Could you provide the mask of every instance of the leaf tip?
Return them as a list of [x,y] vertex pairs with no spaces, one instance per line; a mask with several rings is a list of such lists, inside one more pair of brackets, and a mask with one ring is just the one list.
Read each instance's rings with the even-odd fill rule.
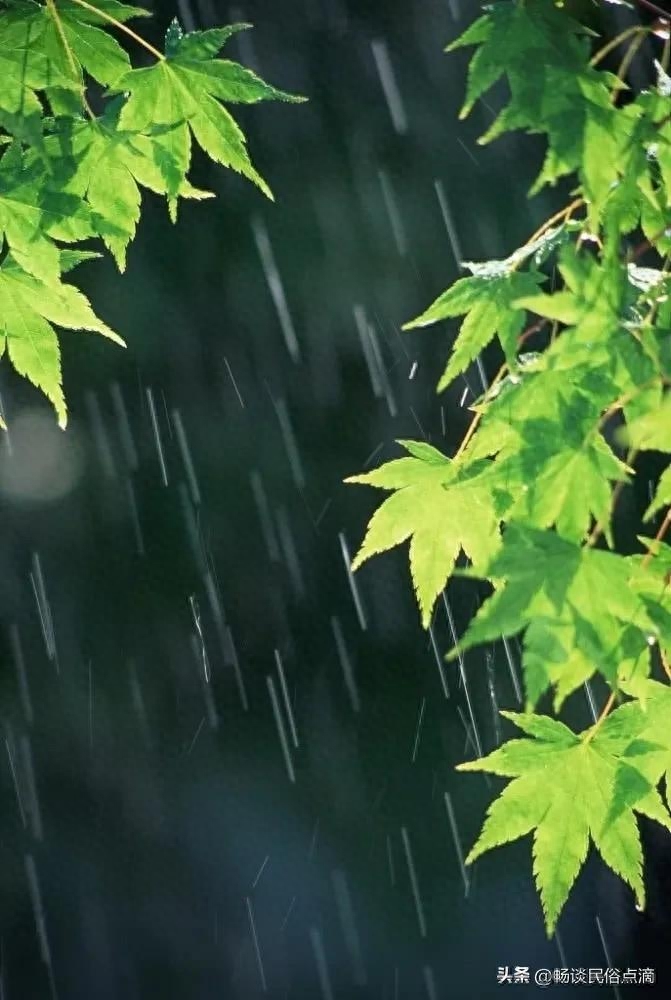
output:
[[350,572],[356,572],[365,561],[367,557],[366,553],[359,552],[350,563]]

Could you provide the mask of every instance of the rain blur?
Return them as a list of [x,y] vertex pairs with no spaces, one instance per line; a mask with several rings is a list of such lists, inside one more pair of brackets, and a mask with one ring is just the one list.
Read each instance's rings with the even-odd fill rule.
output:
[[[591,857],[552,939],[547,940],[533,880],[529,837],[465,866],[488,805],[503,782],[453,771],[457,763],[489,752],[511,733],[498,710],[522,705],[520,647],[514,639],[446,663],[444,658],[488,591],[466,580],[449,583],[427,632],[421,629],[404,546],[351,572],[350,565],[380,493],[342,481],[400,454],[395,439],[425,440],[453,454],[469,422],[469,408],[499,364],[495,349],[441,396],[434,392],[455,333],[454,323],[403,334],[400,328],[459,276],[460,261],[505,257],[562,203],[562,190],[527,199],[543,150],[532,137],[507,136],[488,148],[476,144],[504,97],[495,88],[466,122],[457,122],[469,53],[442,50],[478,13],[468,0],[242,0],[238,7],[211,0],[163,0],[141,30],[157,45],[175,13],[186,30],[244,20],[255,27],[230,39],[227,53],[285,90],[306,95],[310,102],[236,108],[254,163],[275,192],[274,204],[237,176],[195,157],[192,181],[218,194],[212,203],[183,202],[174,228],[162,201],[147,194],[125,276],[109,260],[84,264],[75,275],[100,314],[129,343],[126,352],[86,334],[61,335],[70,424],[62,433],[46,402],[2,364],[0,406],[10,429],[0,437],[0,592],[1,628],[0,1000],[427,1000],[499,997],[498,967],[656,967],[660,984],[668,974],[670,851],[643,819],[648,908],[637,914],[628,889]],[[572,699],[572,723],[588,726],[603,697],[597,685]],[[601,987],[603,995],[634,995],[628,988]],[[629,14],[613,6],[610,22]]]

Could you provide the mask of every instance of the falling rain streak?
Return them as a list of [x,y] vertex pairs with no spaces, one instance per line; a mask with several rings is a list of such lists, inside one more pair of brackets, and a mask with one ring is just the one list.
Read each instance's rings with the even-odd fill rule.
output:
[[380,39],[372,40],[371,47],[374,60],[394,128],[400,134],[406,133],[408,129],[408,122],[392,66],[386,41]]
[[153,393],[151,387],[146,387],[146,397],[149,410],[151,425],[154,438],[157,456],[160,468],[162,481],[164,486],[168,486],[168,476],[160,430]]
[[299,748],[299,742],[296,724],[292,707],[281,657],[279,652],[276,648],[274,652],[278,672],[283,701],[290,729],[293,744],[295,748]]
[[342,668],[344,678],[345,686],[351,702],[353,711],[357,713],[361,711],[361,701],[351,660],[345,641],[339,619],[335,616],[331,616],[331,625],[335,640],[338,657]]
[[423,939],[427,936],[427,930],[424,909],[420,894],[417,876],[408,833],[404,826],[401,830],[401,836],[407,864],[409,878],[412,892],[420,934]]
[[444,797],[450,828],[459,864],[461,874],[464,884],[464,895],[468,896],[470,885],[468,874],[464,862],[464,856],[460,837],[458,831],[452,801],[448,792],[444,792]]
[[339,536],[341,551],[350,588],[360,626],[364,630],[368,629],[360,594],[358,584],[351,569],[351,564],[352,560],[344,533],[340,531]]
[[271,702],[273,714],[288,775],[291,782],[294,783],[296,779],[288,740],[273,677],[268,674],[266,681]]
[[301,357],[297,338],[294,326],[289,310],[286,297],[265,223],[260,217],[255,217],[252,222],[253,233],[263,270],[276,311],[287,349],[291,358],[295,362],[299,362]]

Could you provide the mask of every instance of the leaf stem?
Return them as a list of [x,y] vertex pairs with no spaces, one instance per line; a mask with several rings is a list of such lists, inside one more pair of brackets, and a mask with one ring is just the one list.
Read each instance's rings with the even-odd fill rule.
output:
[[[123,32],[161,61],[165,60],[165,56],[149,42],[126,25],[102,9],[94,6],[85,0],[74,0],[75,3],[97,15]],[[53,3],[53,0],[47,1]]]
[[[624,83],[625,78],[631,63],[648,33],[645,29],[641,29],[638,34],[633,40],[623,58],[616,74],[619,82]],[[615,103],[619,94],[621,88],[616,83],[611,93],[611,103]]]
[[[454,461],[463,454],[478,427],[484,413],[481,408],[476,414],[468,428],[465,436],[454,457]],[[522,346],[527,339],[544,327],[547,323],[547,319],[543,318],[529,325],[526,330],[519,336],[517,341],[518,347]],[[504,363],[497,373],[489,387],[488,393],[500,382],[508,368],[507,363]]]
[[[653,557],[654,542],[658,542],[662,540],[671,523],[671,506],[667,511],[666,515],[658,531],[652,544],[648,545],[648,550],[642,562],[641,567],[644,568],[649,564]],[[671,666],[660,645],[660,658],[662,667],[669,680],[671,681]],[[669,585],[670,579],[668,574],[664,586],[662,593],[666,590]]]
[[664,381],[663,376],[658,375],[634,389],[620,396],[611,404],[607,408],[601,416],[595,430],[600,431],[611,416],[634,399],[641,393],[652,387],[659,381]]
[[521,249],[528,246],[543,235],[555,223],[560,220],[567,221],[575,210],[584,204],[584,198],[577,198],[569,204],[546,220],[528,239]]
[[609,697],[601,711],[601,712],[595,723],[588,731],[583,741],[584,744],[588,744],[594,737],[613,707],[617,697],[617,691],[611,691]]
[[534,334],[540,331],[548,322],[547,318],[541,318],[533,323],[524,330],[522,334],[519,335],[517,342],[517,346],[520,347]]
[[640,25],[635,25],[628,28],[623,31],[597,51],[590,61],[589,66],[593,68],[607,56],[611,51],[619,46],[623,42],[633,35],[639,34],[648,30]]
[[644,240],[630,251],[627,258],[630,263],[636,260],[645,252],[653,248],[655,243],[662,238],[670,227],[668,224],[648,239]]
[[[596,524],[586,543],[586,547],[590,548],[594,546],[605,530],[605,525],[603,521],[596,522]],[[611,514],[623,489],[626,484],[624,480],[619,480],[616,484],[613,490],[611,506]],[[637,453],[637,449],[631,448],[627,454],[624,462],[628,467],[635,460]]]
[[[462,455],[473,436],[483,416],[483,410],[479,409],[475,415],[453,459],[455,461]],[[489,388],[489,392],[501,381],[507,369],[507,364],[503,364],[494,378]]]
[[663,651],[660,648],[660,656],[662,667],[667,677],[671,682],[671,666],[668,661]]
[[[671,525],[671,506],[667,511],[666,515],[654,539],[655,543],[662,540]],[[653,557],[653,553],[652,546],[650,546],[642,562],[642,568],[645,568],[650,562]]]

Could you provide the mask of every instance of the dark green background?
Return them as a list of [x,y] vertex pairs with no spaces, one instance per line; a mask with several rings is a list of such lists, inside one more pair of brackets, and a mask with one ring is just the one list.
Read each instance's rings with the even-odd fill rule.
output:
[[[464,260],[502,257],[513,251],[566,196],[558,190],[529,203],[525,193],[542,160],[541,144],[511,136],[484,150],[475,143],[505,96],[494,90],[466,123],[457,123],[468,54],[441,51],[478,11],[462,0],[249,2],[239,10],[206,1],[179,14],[189,28],[249,19],[256,29],[229,42],[229,53],[278,86],[308,96],[310,103],[237,109],[255,163],[275,191],[272,205],[249,184],[195,156],[194,180],[217,193],[217,202],[183,203],[174,229],[158,199],[145,198],[142,225],[122,278],[110,262],[86,264],[77,277],[100,313],[129,342],[126,353],[89,335],[63,334],[64,376],[72,423],[64,436],[36,394],[3,366],[1,392],[11,434],[0,445],[0,606],[3,624],[2,718],[7,751],[0,772],[0,996],[7,999],[250,1000],[264,995],[248,917],[251,904],[269,998],[377,998],[492,997],[535,988],[495,985],[498,965],[593,967],[653,965],[666,978],[668,853],[647,826],[649,913],[638,915],[628,890],[591,860],[560,921],[560,941],[547,941],[533,884],[528,839],[481,859],[464,888],[443,797],[450,794],[463,847],[469,848],[499,783],[454,772],[453,765],[475,753],[467,737],[468,703],[456,666],[444,667],[449,699],[444,694],[437,660],[452,644],[443,604],[437,606],[432,642],[420,627],[404,550],[378,558],[357,575],[362,617],[350,591],[339,534],[354,553],[380,493],[341,484],[344,477],[397,455],[396,438],[426,439],[449,452],[460,440],[470,416],[461,403],[482,391],[476,368],[440,398],[434,392],[456,325],[403,334],[399,330],[459,274],[434,184],[443,185]],[[518,708],[505,651],[469,654],[465,671],[482,748],[491,750],[503,736],[494,708]],[[300,741],[292,785],[283,762],[265,677],[276,676],[276,648],[286,671]],[[254,233],[267,232],[299,348],[295,358],[287,348]],[[354,306],[364,311],[378,344],[388,390],[375,396],[355,322]],[[371,45],[386,44],[408,128],[394,128]],[[484,595],[471,585],[451,584],[449,597],[459,633]],[[349,888],[361,959],[347,944],[333,882]],[[360,712],[349,698],[333,625],[335,616],[357,680]],[[420,933],[401,830],[411,845],[427,933]],[[175,9],[163,3],[145,33],[158,44]],[[175,410],[186,434],[199,489],[195,494],[180,450]],[[570,710],[577,725],[590,722],[586,698],[576,694]],[[162,476],[147,389],[154,403],[168,482]],[[204,683],[201,641],[193,624],[196,605],[212,681]],[[267,540],[257,504],[260,483],[273,529]],[[638,514],[646,498],[624,497],[624,522]],[[323,947],[330,987],[320,984],[315,942]],[[246,711],[235,679],[236,662],[245,683]],[[604,956],[597,915],[611,955]],[[129,418],[119,418],[119,392]]]

